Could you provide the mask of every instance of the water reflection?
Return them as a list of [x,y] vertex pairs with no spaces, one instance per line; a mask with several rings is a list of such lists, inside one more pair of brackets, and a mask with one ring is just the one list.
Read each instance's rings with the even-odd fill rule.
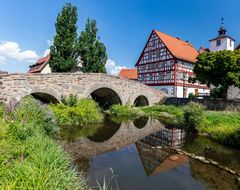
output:
[[183,155],[178,155],[171,151],[167,149],[156,149],[152,147],[160,146],[176,148],[177,148],[183,145],[185,133],[184,134],[183,130],[173,128],[169,129],[166,128],[152,134],[143,138],[143,139],[135,143],[143,165],[146,173],[148,175],[153,175],[160,172],[166,171],[173,168],[183,164],[187,161],[187,157]]
[[78,158],[83,157],[89,157],[113,150],[118,149],[133,143],[145,137],[145,136],[160,130],[165,127],[164,125],[157,120],[150,118],[144,127],[140,129],[136,128],[133,121],[122,122],[119,128],[119,124],[113,122],[114,126],[110,126],[114,129],[109,129],[109,126],[103,126],[103,128],[99,128],[96,133],[89,137],[85,137],[75,138],[74,141],[67,141],[63,139],[62,143],[65,148],[73,158],[77,160]]
[[103,142],[107,140],[113,136],[120,127],[122,125],[119,123],[117,123],[113,121],[108,117],[105,117],[104,120],[104,122],[102,126],[98,128],[98,129],[95,133],[88,136],[88,137],[91,141],[98,142]]
[[[172,128],[165,128],[163,124],[158,121],[151,118],[141,118],[137,121],[127,121],[117,125],[115,122],[104,121],[107,126],[98,130],[88,137],[75,138],[74,141],[63,141],[63,146],[69,153],[80,170],[84,172],[88,180],[89,185],[93,187],[97,186],[96,179],[102,181],[105,173],[110,167],[113,168],[114,172],[118,177],[117,179],[120,189],[159,189],[160,186],[163,189],[238,189],[238,185],[235,178],[230,174],[211,165],[202,163],[198,161],[190,159],[186,156],[177,154],[167,147],[183,149],[188,152],[209,157],[233,168],[240,168],[240,151],[233,151],[211,141],[200,138],[187,138],[183,130]],[[157,146],[165,147],[160,149],[152,148]]]

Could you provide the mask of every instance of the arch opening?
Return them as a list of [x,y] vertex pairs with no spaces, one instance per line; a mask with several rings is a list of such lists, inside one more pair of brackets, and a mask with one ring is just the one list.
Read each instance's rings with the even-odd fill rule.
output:
[[48,104],[52,103],[54,104],[59,103],[59,100],[53,96],[49,94],[40,92],[37,92],[29,94],[34,97],[36,99],[42,102],[43,103]]
[[142,96],[138,96],[134,102],[134,105],[137,107],[148,106],[149,104],[148,100],[145,96],[141,95]]
[[121,100],[117,93],[113,90],[109,88],[103,87],[104,88],[99,88],[91,93],[91,95],[92,99],[96,101],[99,105],[101,108],[105,109],[109,109],[112,105],[117,104],[122,104]]
[[144,128],[147,124],[149,119],[149,117],[143,116],[141,117],[140,117],[134,120],[133,122],[135,127],[139,129],[140,129]]

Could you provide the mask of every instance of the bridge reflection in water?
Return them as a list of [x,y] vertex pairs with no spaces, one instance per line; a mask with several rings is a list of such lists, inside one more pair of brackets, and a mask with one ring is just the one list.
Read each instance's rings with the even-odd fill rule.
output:
[[66,150],[68,151],[75,162],[82,162],[83,165],[85,165],[84,169],[86,172],[89,165],[88,160],[92,157],[98,155],[111,151],[125,147],[131,144],[135,144],[137,150],[147,175],[151,175],[159,171],[159,166],[164,164],[166,170],[166,164],[172,167],[176,167],[182,163],[187,160],[184,156],[180,155],[173,157],[173,153],[169,151],[161,149],[155,149],[152,147],[161,146],[174,148],[178,148],[183,145],[184,141],[185,134],[183,130],[174,128],[167,128],[158,120],[146,117],[141,117],[141,118],[131,121],[122,122],[121,124],[110,121],[109,118],[105,118],[105,125],[97,130],[96,133],[88,137],[81,137],[72,141],[63,141],[63,144]]

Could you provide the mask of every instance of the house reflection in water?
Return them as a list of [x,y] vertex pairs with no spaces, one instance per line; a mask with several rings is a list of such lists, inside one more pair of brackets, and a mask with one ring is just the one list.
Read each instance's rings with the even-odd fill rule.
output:
[[135,143],[143,165],[145,170],[145,172],[148,176],[157,174],[158,173],[170,170],[171,169],[179,166],[187,162],[188,160],[186,156],[177,154],[166,149],[158,149],[152,148],[158,146],[175,148],[179,148],[183,145],[184,141],[185,133],[183,130],[174,128],[165,128],[160,131],[147,136],[141,140]]

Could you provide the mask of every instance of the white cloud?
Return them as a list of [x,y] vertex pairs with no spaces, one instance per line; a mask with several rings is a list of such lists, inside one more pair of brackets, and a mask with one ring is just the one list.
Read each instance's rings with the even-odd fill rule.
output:
[[53,45],[53,41],[49,40],[47,40],[47,42],[48,46],[49,46]]
[[39,57],[35,51],[31,50],[24,50],[26,51],[21,50],[21,49],[18,43],[10,41],[5,41],[7,42],[0,42],[0,61],[1,63],[5,63],[9,60],[24,61],[28,62],[30,60],[35,60]]
[[4,56],[0,56],[0,64],[4,64],[6,62],[6,58]]
[[126,68],[128,67],[124,66],[118,66],[113,60],[109,59],[108,59],[105,66],[108,74],[113,75],[118,75],[121,69]]
[[47,56],[50,52],[50,49],[46,49],[43,53],[43,57]]

